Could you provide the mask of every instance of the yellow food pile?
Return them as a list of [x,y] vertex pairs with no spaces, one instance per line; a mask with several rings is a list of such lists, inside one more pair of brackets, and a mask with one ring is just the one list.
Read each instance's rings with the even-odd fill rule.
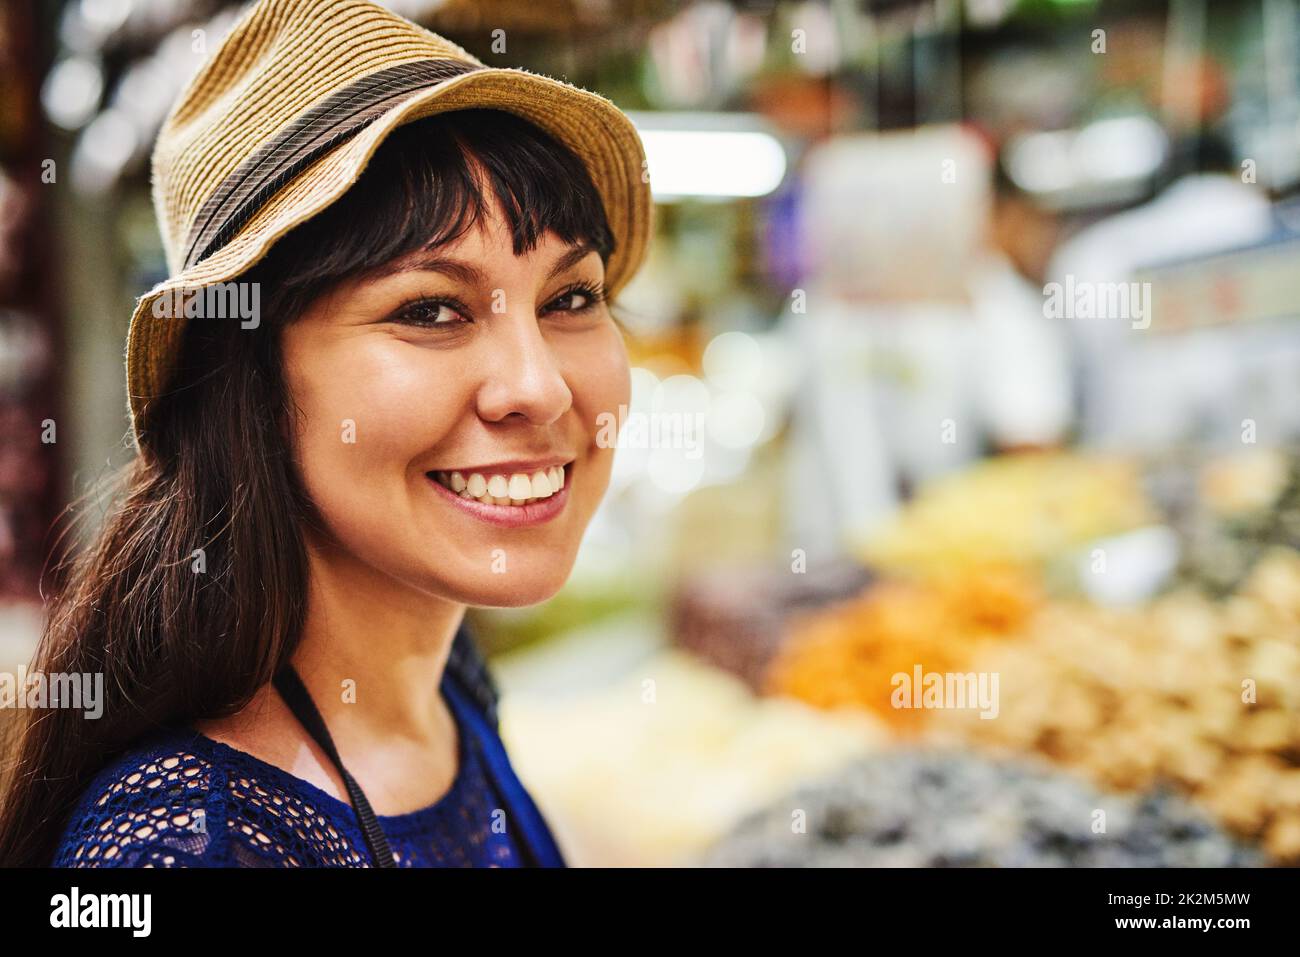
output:
[[1139,468],[1130,461],[1073,453],[1024,453],[988,459],[972,467],[928,483],[888,526],[858,544],[855,550],[860,560],[877,569],[927,575],[961,567],[1012,564],[1030,568],[1097,538],[1129,530],[1155,520],[1154,512],[1142,491]]

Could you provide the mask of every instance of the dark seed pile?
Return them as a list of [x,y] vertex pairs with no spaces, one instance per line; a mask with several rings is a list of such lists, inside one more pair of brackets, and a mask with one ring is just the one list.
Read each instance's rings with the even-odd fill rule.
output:
[[[1028,763],[999,760],[951,751],[908,750],[884,752],[858,761],[824,781],[803,788],[742,821],[733,832],[692,863],[708,867],[1234,867],[1267,865],[1261,853],[1234,840],[1192,805],[1162,787],[1139,796],[1104,794],[1073,776]],[[1098,810],[1105,812],[1105,833],[1093,833]]]

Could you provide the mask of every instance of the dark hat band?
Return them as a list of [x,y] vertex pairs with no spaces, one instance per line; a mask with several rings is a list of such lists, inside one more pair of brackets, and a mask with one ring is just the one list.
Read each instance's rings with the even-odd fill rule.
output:
[[279,131],[230,173],[203,203],[193,225],[185,265],[186,270],[221,249],[253,217],[262,206],[301,171],[338,144],[355,135],[410,94],[450,78],[487,67],[462,60],[448,59],[428,59],[397,64],[367,75],[329,95]]

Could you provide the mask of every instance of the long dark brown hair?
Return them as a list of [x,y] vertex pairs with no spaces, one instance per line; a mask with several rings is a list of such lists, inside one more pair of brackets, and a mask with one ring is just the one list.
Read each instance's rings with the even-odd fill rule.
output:
[[[486,201],[471,167],[480,164],[512,227],[515,255],[531,250],[548,229],[567,242],[591,241],[606,261],[614,246],[602,202],[580,159],[520,116],[493,110],[464,110],[430,116],[398,128],[377,150],[361,178],[340,200],[284,237],[240,279],[260,283],[260,324],[245,330],[236,320],[191,319],[174,383],[143,424],[141,451],[114,479],[106,515],[84,545],[53,570],[47,620],[31,669],[46,674],[103,674],[102,716],[92,721],[69,707],[19,711],[3,753],[7,758],[0,790],[0,863],[9,866],[48,866],[75,802],[98,770],[151,730],[236,713],[294,652],[304,621],[308,575],[303,528],[313,518],[281,427],[294,410],[282,376],[279,331],[334,283],[366,273],[402,255],[457,239],[486,213]],[[93,494],[65,513],[65,530],[95,514]],[[200,548],[205,569],[196,574],[193,557]]]

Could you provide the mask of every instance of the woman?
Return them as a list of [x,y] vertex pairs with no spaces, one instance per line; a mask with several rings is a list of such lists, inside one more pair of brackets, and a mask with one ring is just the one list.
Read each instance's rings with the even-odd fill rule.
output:
[[[492,684],[461,625],[467,606],[525,606],[553,596],[568,575],[585,528],[606,489],[614,450],[599,441],[602,423],[630,399],[627,354],[608,301],[639,265],[649,227],[644,176],[617,188],[599,151],[618,153],[625,171],[644,165],[639,146],[555,135],[523,117],[502,97],[557,94],[556,115],[591,110],[595,96],[534,75],[511,87],[459,49],[368,2],[262,0],[216,54],[173,111],[155,152],[155,199],[175,276],[138,305],[127,355],[134,429],[140,450],[98,535],[60,578],[36,662],[44,673],[104,673],[104,716],[96,722],[54,707],[21,729],[0,815],[0,861],[13,866],[562,866],[564,861],[541,815],[517,779],[497,735]],[[217,143],[235,143],[250,125],[192,105],[248,96],[266,116],[270,97],[302,93],[280,76],[228,79],[230,70],[275,71],[274,57],[313,64],[308,78],[324,87],[291,125],[266,123],[275,151],[250,140],[207,192],[180,184]],[[234,280],[258,314],[234,320],[187,311],[182,334],[159,302],[198,275]],[[366,121],[321,137],[318,120],[369,102]],[[193,118],[209,125],[162,162],[163,140]],[[482,68],[482,82],[461,81],[455,109],[434,105],[457,84],[426,83]],[[256,178],[288,152],[294,162],[266,185]],[[358,138],[351,178],[329,175]],[[305,54],[301,38],[357,37]],[[182,229],[163,213],[186,201],[194,214]],[[422,42],[430,56],[403,61]],[[378,58],[358,82],[356,64]]]

